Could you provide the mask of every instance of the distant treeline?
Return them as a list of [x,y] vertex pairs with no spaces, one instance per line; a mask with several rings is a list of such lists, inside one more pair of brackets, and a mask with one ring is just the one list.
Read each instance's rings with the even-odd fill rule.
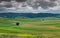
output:
[[56,14],[50,13],[0,13],[0,17],[9,18],[15,18],[19,17],[26,18],[37,18],[48,17],[56,17],[60,18],[60,14]]

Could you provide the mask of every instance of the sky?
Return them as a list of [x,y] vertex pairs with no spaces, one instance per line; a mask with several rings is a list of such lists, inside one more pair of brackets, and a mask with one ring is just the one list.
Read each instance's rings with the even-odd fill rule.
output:
[[7,12],[18,13],[60,13],[60,0],[0,0],[0,13],[5,13],[3,12],[9,13]]

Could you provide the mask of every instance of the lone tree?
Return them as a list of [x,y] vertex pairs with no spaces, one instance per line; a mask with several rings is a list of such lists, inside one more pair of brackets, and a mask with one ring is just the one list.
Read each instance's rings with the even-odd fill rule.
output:
[[19,22],[17,22],[16,25],[19,26]]
[[44,21],[44,19],[41,20]]

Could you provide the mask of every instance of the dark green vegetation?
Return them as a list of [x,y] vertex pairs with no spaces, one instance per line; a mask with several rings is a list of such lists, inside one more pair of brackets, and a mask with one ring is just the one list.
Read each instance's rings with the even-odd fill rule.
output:
[[60,18],[60,14],[56,14],[50,13],[13,13],[9,12],[11,13],[0,13],[0,17],[9,18],[42,18],[49,17],[53,17]]
[[[45,19],[31,18],[23,18],[25,19],[19,18],[15,19],[11,18],[0,18],[0,38],[60,38],[60,20],[58,19]],[[18,26],[16,26],[16,22],[19,22],[21,24]]]

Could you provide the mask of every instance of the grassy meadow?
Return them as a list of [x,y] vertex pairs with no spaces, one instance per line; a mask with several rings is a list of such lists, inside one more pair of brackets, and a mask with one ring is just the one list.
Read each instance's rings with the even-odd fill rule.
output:
[[[22,18],[17,19],[9,18],[0,18],[0,38],[60,38],[60,20],[58,19],[59,20],[54,19],[56,20],[53,19],[49,20],[50,19],[45,20],[47,19],[42,19],[30,18],[26,18],[22,19]],[[19,22],[21,24],[18,26],[16,26],[16,22]]]

